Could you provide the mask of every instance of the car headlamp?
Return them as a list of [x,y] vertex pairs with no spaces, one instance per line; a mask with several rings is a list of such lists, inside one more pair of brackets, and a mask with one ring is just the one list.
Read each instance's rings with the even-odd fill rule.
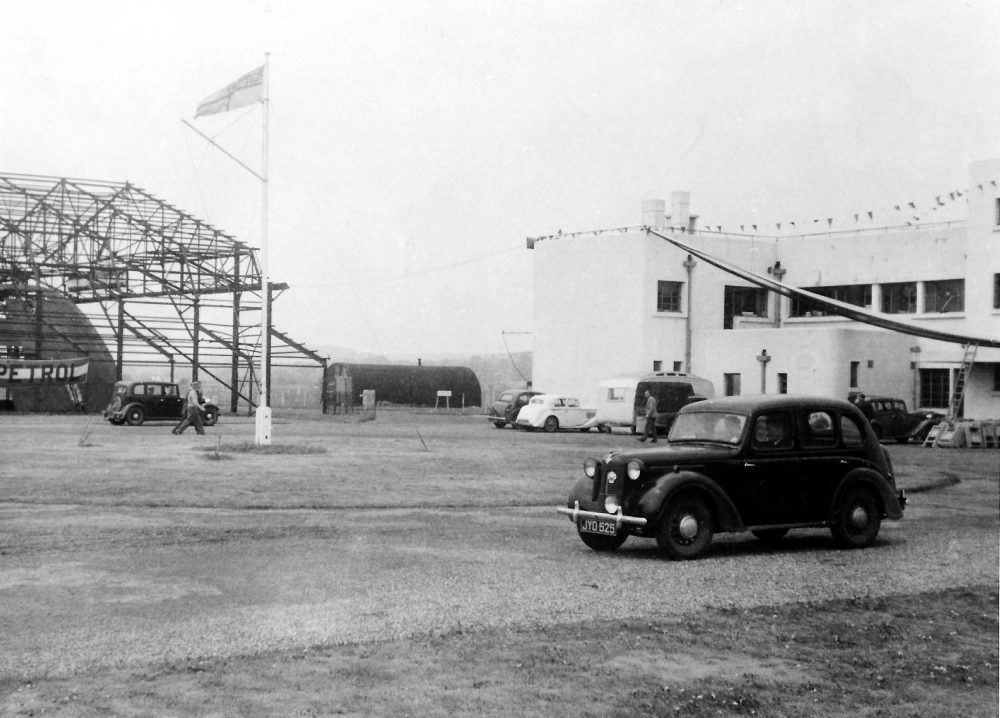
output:
[[637,459],[633,459],[627,463],[627,475],[630,480],[637,480],[640,476],[644,467],[643,462]]
[[605,498],[604,505],[606,511],[610,513],[617,513],[619,509],[619,505],[617,497],[613,495],[610,495]]
[[585,459],[584,468],[585,475],[589,478],[593,478],[596,476],[598,464],[597,460],[592,458]]

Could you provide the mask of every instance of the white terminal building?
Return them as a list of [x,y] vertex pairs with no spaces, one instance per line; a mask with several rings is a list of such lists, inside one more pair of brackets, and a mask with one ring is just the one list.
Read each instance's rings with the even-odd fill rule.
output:
[[711,380],[718,395],[774,393],[815,394],[846,398],[852,392],[903,398],[913,408],[947,411],[964,361],[971,359],[960,416],[975,419],[1000,419],[1000,349],[979,346],[971,358],[962,345],[892,331],[831,314],[816,305],[763,288],[701,260],[645,230],[647,226],[678,237],[694,249],[760,275],[906,323],[952,334],[1000,340],[1000,159],[971,164],[965,220],[781,236],[735,234],[699,228],[687,192],[673,192],[669,208],[665,199],[642,202],[642,226],[528,238],[527,244],[534,254],[534,329],[533,388],[572,394],[593,407],[601,380],[636,372],[688,372]]

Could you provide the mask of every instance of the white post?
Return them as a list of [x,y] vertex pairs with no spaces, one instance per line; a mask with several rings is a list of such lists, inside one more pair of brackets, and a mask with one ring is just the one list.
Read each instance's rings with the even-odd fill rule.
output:
[[271,444],[271,411],[268,399],[268,363],[270,348],[270,323],[268,253],[268,208],[269,174],[268,159],[269,107],[269,53],[265,53],[262,100],[263,104],[262,185],[262,218],[260,254],[261,291],[262,301],[261,324],[261,353],[259,362],[260,382],[260,391],[256,413],[255,442],[258,446]]

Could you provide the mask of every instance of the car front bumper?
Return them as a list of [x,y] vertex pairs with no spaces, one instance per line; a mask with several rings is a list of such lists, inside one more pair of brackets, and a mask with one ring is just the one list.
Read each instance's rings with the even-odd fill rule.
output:
[[616,528],[620,529],[622,524],[642,527],[647,525],[647,518],[641,517],[624,515],[620,507],[616,514],[611,514],[604,512],[581,510],[579,506],[579,501],[574,501],[574,508],[564,507],[556,507],[557,511],[568,516],[571,521],[575,524],[582,518],[594,518],[604,520],[612,520],[616,523]]

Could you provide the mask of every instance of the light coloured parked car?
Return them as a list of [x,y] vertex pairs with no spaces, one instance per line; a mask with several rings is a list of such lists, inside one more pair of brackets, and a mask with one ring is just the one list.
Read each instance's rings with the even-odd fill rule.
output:
[[570,429],[587,431],[597,424],[593,421],[596,410],[583,408],[577,398],[558,394],[540,394],[530,399],[529,403],[519,410],[514,427],[528,430],[541,429],[547,432],[554,432],[561,429]]

